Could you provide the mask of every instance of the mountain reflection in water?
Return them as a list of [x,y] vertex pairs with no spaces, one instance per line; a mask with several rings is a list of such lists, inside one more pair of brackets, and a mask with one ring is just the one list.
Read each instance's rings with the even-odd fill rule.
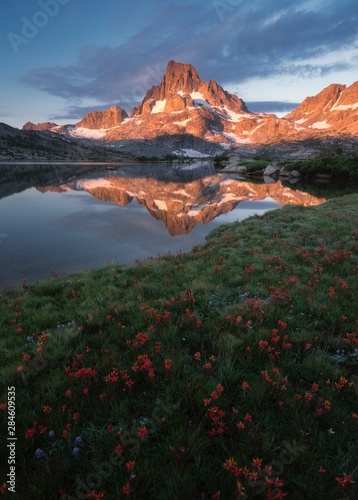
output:
[[[187,234],[199,223],[206,224],[218,217],[235,209],[240,202],[260,200],[271,198],[281,205],[292,204],[311,206],[324,202],[325,198],[318,198],[309,194],[295,190],[285,186],[280,182],[265,184],[257,184],[228,178],[224,175],[215,173],[213,167],[204,163],[199,165],[167,170],[163,171],[165,179],[149,177],[125,177],[120,170],[115,176],[112,172],[104,177],[84,178],[56,186],[38,187],[41,192],[85,191],[102,202],[113,202],[121,206],[127,206],[134,200],[139,204],[145,207],[155,219],[162,220],[171,236]],[[192,179],[196,175],[200,175],[198,179]]]
[[52,271],[61,274],[94,268],[109,262],[128,263],[169,252],[188,251],[195,245],[203,244],[208,233],[220,224],[240,220],[254,214],[260,214],[289,203],[305,205],[316,205],[326,200],[286,186],[279,182],[271,184],[258,184],[235,179],[216,173],[212,165],[203,162],[195,165],[171,166],[164,164],[124,164],[112,165],[109,171],[104,165],[92,164],[0,165],[0,289],[19,285],[24,278],[29,282],[49,278]]

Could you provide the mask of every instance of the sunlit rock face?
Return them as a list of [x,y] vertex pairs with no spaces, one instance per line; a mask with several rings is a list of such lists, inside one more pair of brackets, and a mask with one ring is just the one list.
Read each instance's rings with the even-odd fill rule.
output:
[[31,122],[27,122],[23,127],[23,130],[35,130],[39,131],[50,130],[55,127],[57,127],[57,124],[52,122],[44,122],[36,124]]
[[[256,184],[227,178],[222,175],[213,173],[212,167],[203,165],[186,167],[166,174],[165,179],[146,177],[125,177],[113,175],[97,179],[84,179],[56,187],[41,188],[42,192],[46,190],[65,190],[69,189],[82,190],[87,192],[97,199],[106,202],[112,202],[125,206],[134,201],[145,207],[154,218],[163,221],[170,235],[188,234],[198,223],[206,224],[221,215],[229,213],[242,201],[252,201],[270,198],[276,200],[280,205],[295,204],[307,206],[317,205],[326,201],[285,186],[280,182],[269,184]],[[209,174],[205,176],[205,168]]]
[[78,128],[99,129],[109,129],[117,126],[121,124],[125,118],[128,118],[128,115],[124,109],[117,105],[111,107],[104,111],[96,111],[86,114],[84,117],[77,125]]
[[300,106],[286,116],[286,119],[292,121],[302,127],[324,134],[338,135],[342,134],[349,135],[358,135],[358,81],[347,88],[345,85],[332,84],[326,88],[314,97],[307,97]]
[[[139,105],[132,109],[129,115],[118,105],[110,107],[106,110],[87,114],[81,121],[74,125],[57,127],[52,124],[41,124],[35,125],[30,122],[24,127],[43,127],[63,135],[100,141],[115,146],[122,141],[145,141],[162,140],[161,147],[166,147],[166,137],[182,137],[182,149],[187,148],[188,136],[225,148],[251,147],[273,145],[297,141],[313,140],[339,139],[358,136],[358,81],[349,87],[339,84],[330,85],[315,96],[306,98],[296,109],[282,118],[272,114],[250,112],[243,100],[225,90],[216,82],[212,80],[205,82],[191,64],[169,61],[161,83],[150,88]],[[167,153],[176,152],[167,146]],[[206,149],[198,146],[200,152]]]

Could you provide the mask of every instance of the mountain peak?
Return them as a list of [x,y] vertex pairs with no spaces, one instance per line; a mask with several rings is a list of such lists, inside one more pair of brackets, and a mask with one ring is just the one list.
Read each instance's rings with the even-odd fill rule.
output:
[[165,73],[160,84],[149,89],[140,106],[132,111],[131,115],[140,114],[152,113],[153,108],[158,109],[155,105],[158,101],[164,103],[165,106],[164,111],[175,111],[195,106],[193,99],[205,103],[208,108],[213,106],[222,107],[226,107],[237,113],[242,112],[248,112],[245,104],[242,100],[231,94],[223,90],[223,88],[214,81],[204,82],[200,77],[197,71],[192,65],[178,62],[172,60],[168,62]]
[[203,82],[200,78],[195,68],[190,64],[181,63],[171,60],[167,65],[166,71],[161,84],[164,88],[165,91],[174,94],[180,92],[190,93],[199,89],[199,87]]
[[194,67],[190,64],[180,63],[172,60],[169,61],[164,75],[160,84],[152,87],[148,91],[142,102],[142,105],[139,109],[139,115],[143,110],[143,106],[145,102],[150,100],[161,101],[166,99],[166,98],[179,93],[184,93],[189,94],[197,90],[203,82],[200,78]]
[[300,118],[307,117],[307,115],[320,114],[326,110],[330,110],[339,99],[341,95],[344,91],[346,89],[346,85],[336,84],[331,84],[316,95],[308,97],[294,110],[284,117],[288,119],[295,120]]
[[35,124],[30,121],[26,123],[25,124],[22,129],[25,130],[29,130],[42,131],[49,130],[52,128],[57,126],[57,124],[52,122],[44,122]]
[[91,129],[108,129],[120,125],[123,121],[128,115],[125,110],[118,105],[115,105],[103,111],[94,111],[86,114],[82,120],[78,124],[77,122],[77,127],[81,127]]

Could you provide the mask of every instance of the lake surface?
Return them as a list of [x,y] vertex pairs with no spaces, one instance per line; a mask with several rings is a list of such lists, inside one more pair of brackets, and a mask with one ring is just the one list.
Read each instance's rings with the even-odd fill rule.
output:
[[50,278],[53,272],[62,275],[72,272],[91,269],[109,263],[132,263],[136,260],[170,252],[189,251],[195,245],[204,243],[206,235],[217,226],[278,208],[287,203],[314,205],[324,202],[326,198],[312,195],[280,183],[260,184],[246,182],[216,173],[210,164],[200,163],[194,165],[176,166],[152,164],[122,164],[114,165],[82,164],[0,165],[0,289],[21,285],[23,280],[30,282]]

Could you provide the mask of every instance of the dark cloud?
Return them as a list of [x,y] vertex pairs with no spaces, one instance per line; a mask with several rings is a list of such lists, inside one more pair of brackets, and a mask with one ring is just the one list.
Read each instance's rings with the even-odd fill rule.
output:
[[[200,0],[176,2],[161,0],[145,24],[122,45],[115,47],[88,46],[81,53],[76,64],[66,67],[59,66],[33,69],[21,79],[28,85],[80,105],[81,99],[90,98],[102,103],[117,102],[127,110],[140,101],[149,87],[160,82],[167,62],[172,59],[193,64],[205,80],[214,79],[223,86],[234,83],[239,84],[253,78],[286,75],[308,78],[351,67],[350,59],[316,65],[305,63],[305,59],[326,55],[338,49],[353,47],[357,40],[356,0],[325,0],[320,8],[309,9],[305,1],[254,0],[250,2],[234,0],[215,0],[206,4]],[[76,105],[68,112],[76,114]]]
[[71,106],[66,109],[65,113],[61,115],[57,115],[50,117],[50,120],[73,120],[82,119],[84,115],[93,111],[103,111],[116,104],[112,102],[107,104],[102,105],[88,106]]
[[256,113],[258,112],[271,113],[281,113],[283,112],[288,113],[299,106],[300,103],[292,103],[277,101],[256,101],[252,102],[245,102],[249,110]]

